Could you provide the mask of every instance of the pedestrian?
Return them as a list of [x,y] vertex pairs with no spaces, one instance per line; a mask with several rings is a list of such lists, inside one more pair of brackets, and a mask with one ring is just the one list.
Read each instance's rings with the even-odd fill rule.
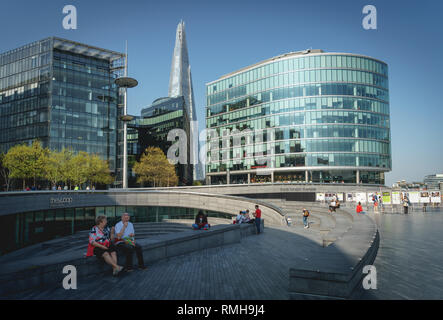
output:
[[309,212],[305,207],[303,210],[303,219],[304,229],[309,228],[309,224],[308,220],[309,214],[310,216]]
[[253,214],[255,218],[255,222],[257,230],[257,235],[260,234],[261,215],[261,211],[259,207],[259,205],[255,205],[255,209],[256,209],[254,213]]
[[405,196],[403,200],[403,202],[404,214],[408,214],[409,201],[407,197]]

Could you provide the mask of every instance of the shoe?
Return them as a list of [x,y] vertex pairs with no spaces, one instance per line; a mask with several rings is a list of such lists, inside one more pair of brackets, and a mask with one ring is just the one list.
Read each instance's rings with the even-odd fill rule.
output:
[[113,276],[117,276],[123,269],[123,267],[119,266],[117,267],[119,268],[114,269],[113,272]]
[[147,267],[143,265],[144,266],[139,266],[137,267],[141,270],[146,270],[147,268]]
[[127,272],[131,272],[135,270],[131,267],[125,267],[125,271]]

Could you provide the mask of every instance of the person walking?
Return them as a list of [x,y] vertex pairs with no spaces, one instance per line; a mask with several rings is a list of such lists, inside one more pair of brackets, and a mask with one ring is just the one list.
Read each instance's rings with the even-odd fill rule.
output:
[[257,230],[257,235],[260,234],[261,216],[261,211],[259,207],[259,205],[255,205],[255,209],[256,209],[254,213],[253,214],[255,218],[255,222]]
[[303,210],[303,219],[304,229],[309,228],[309,225],[308,218],[310,214],[308,210],[305,207]]

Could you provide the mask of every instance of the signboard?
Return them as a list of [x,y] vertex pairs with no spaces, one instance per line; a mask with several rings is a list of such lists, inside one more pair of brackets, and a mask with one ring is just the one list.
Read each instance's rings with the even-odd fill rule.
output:
[[416,191],[413,191],[409,192],[409,199],[410,203],[419,203],[420,201],[420,192]]
[[325,201],[325,194],[323,193],[316,193],[316,201]]
[[61,197],[55,198],[51,197],[50,200],[49,207],[52,208],[57,208],[64,207],[71,204],[73,201],[74,200],[70,197]]
[[392,200],[392,204],[401,204],[401,197],[400,192],[392,192],[392,196],[391,194],[392,199],[390,200]]
[[359,202],[364,203],[368,202],[365,200],[367,200],[366,193],[365,193],[359,192],[361,193],[355,193],[355,202]]
[[384,204],[391,204],[391,193],[389,192],[382,192],[382,200]]
[[356,196],[352,193],[347,193],[346,196],[346,202],[353,202],[355,197]]

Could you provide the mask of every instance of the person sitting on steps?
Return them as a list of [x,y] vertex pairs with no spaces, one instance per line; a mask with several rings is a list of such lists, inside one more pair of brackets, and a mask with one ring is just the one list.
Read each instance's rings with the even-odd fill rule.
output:
[[195,221],[195,222],[192,226],[194,230],[199,230],[204,229],[202,230],[207,230],[210,228],[210,224],[208,222],[207,216],[204,214],[202,210],[200,210],[196,216]]

